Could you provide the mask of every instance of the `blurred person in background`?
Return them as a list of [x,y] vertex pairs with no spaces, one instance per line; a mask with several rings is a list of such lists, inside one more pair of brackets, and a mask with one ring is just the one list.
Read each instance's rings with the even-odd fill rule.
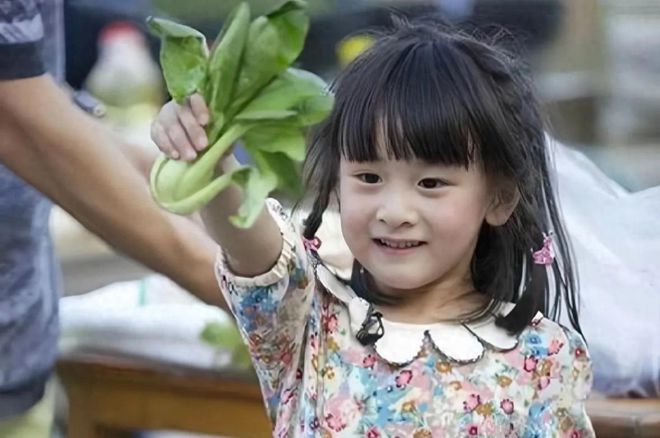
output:
[[58,304],[60,293],[60,272],[54,255],[48,224],[52,202],[59,204],[85,226],[123,253],[168,276],[204,301],[223,306],[212,268],[216,246],[192,221],[164,213],[151,200],[145,175],[153,159],[144,148],[130,147],[112,136],[108,129],[76,107],[58,84],[63,78],[63,45],[62,6],[60,0],[0,0],[0,435],[4,438],[22,437],[39,438],[48,436],[53,414],[52,401],[47,386],[57,354]]

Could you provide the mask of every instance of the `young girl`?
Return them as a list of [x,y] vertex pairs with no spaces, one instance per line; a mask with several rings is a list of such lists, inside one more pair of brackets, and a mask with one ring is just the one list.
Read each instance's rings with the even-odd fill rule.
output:
[[[541,312],[557,317],[563,300],[573,325],[579,331],[572,265],[550,178],[543,123],[529,82],[516,60],[486,43],[427,22],[400,21],[348,67],[335,82],[335,108],[313,137],[306,162],[309,187],[317,193],[301,234],[275,201],[270,201],[251,230],[237,230],[228,221],[242,200],[238,189],[225,190],[201,212],[209,231],[222,248],[217,265],[217,277],[247,342],[262,387],[275,436],[452,437],[586,437],[594,434],[584,406],[591,384],[591,363],[581,335],[548,319]],[[209,117],[197,96],[187,105],[166,104],[153,128],[155,142],[170,156],[195,157],[193,142],[204,135],[201,126]],[[317,233],[326,208],[337,203],[343,236],[355,260],[349,279],[335,276],[318,255]],[[227,159],[219,172],[232,165]]]

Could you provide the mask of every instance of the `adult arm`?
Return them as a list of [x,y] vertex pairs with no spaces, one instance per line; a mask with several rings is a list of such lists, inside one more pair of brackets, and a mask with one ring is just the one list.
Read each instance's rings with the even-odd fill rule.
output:
[[57,86],[48,74],[22,79],[0,81],[0,161],[28,183],[62,207],[86,227],[118,250],[150,268],[171,278],[183,287],[204,300],[224,307],[212,269],[216,248],[216,244],[191,222],[165,213],[152,200],[145,180],[135,166],[131,165],[108,129],[71,104],[66,94]]

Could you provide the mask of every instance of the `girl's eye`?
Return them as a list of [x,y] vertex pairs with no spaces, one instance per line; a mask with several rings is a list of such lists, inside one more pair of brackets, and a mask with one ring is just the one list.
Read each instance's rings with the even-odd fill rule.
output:
[[379,182],[380,182],[380,178],[378,175],[370,173],[363,173],[356,176],[361,181],[367,184],[375,184]]
[[440,179],[434,178],[426,178],[421,180],[418,184],[421,187],[425,189],[435,189],[440,188],[446,185],[446,183]]

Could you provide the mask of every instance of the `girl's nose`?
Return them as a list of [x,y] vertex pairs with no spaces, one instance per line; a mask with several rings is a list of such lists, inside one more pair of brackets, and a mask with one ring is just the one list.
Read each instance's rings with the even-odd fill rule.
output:
[[389,196],[383,200],[378,209],[376,215],[376,219],[392,228],[396,228],[405,225],[412,225],[416,224],[418,220],[418,216],[414,208],[413,208],[401,198],[393,196]]

